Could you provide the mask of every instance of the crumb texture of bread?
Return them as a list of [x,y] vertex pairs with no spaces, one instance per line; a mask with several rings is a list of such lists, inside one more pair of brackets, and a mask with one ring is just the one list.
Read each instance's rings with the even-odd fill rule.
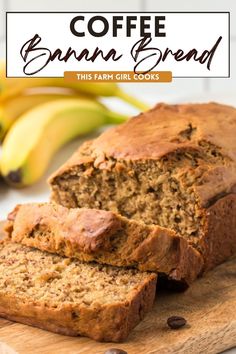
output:
[[[50,178],[52,193],[51,200],[70,208],[81,207],[102,209],[117,212],[129,218],[143,221],[148,224],[154,224],[173,230],[206,257],[204,261],[207,269],[211,265],[221,263],[223,258],[218,252],[218,239],[222,236],[216,231],[216,243],[211,243],[211,253],[207,244],[214,238],[211,234],[212,228],[205,227],[210,223],[208,210],[221,198],[227,204],[227,195],[236,193],[236,108],[215,103],[197,104],[175,105],[159,104],[151,110],[131,119],[127,123],[109,130],[93,141],[87,142]],[[229,252],[223,252],[225,259],[236,250],[231,240],[236,239],[236,229],[231,237],[226,240],[231,244],[224,246]],[[233,223],[231,219],[236,217],[229,213],[227,224]],[[220,218],[220,214],[214,214],[215,219]]]
[[40,204],[34,203],[32,204],[18,205],[9,216],[6,228],[9,238],[16,242],[50,252],[87,262],[95,261],[101,264],[130,267],[136,268],[142,271],[151,271],[165,274],[171,279],[189,284],[202,272],[203,262],[201,255],[182,238],[177,236],[175,232],[155,225],[147,225],[141,222],[128,219],[112,212],[92,209],[68,209],[60,205],[48,203]]
[[44,252],[18,244],[7,242],[0,244],[0,316],[6,318],[67,335],[84,335],[99,341],[112,341],[116,342],[124,340],[131,331],[151,308],[154,302],[156,286],[156,274],[140,272],[133,269],[124,269],[93,264],[88,264]]

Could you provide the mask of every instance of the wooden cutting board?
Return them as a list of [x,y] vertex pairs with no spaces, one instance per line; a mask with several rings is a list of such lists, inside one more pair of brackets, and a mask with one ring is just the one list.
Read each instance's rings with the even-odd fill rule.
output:
[[[98,343],[86,338],[75,338],[58,335],[31,327],[0,319],[0,354],[81,354],[102,354],[107,349],[112,347],[121,348],[131,354],[158,354],[175,353],[198,354],[202,353],[207,354],[218,353],[236,345],[236,257],[213,270],[204,277],[195,282],[185,293],[158,293],[154,308],[146,317],[133,331],[126,342],[121,344],[105,343]],[[184,329],[172,330],[167,327],[166,322],[167,318],[173,315],[179,315],[187,318],[188,324]]]

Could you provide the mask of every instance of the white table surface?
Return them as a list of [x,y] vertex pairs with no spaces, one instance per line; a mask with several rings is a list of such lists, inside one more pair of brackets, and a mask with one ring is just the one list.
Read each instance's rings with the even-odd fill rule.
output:
[[[77,139],[63,148],[54,158],[44,178],[36,184],[30,187],[20,190],[11,189],[3,183],[0,183],[0,218],[1,220],[5,219],[7,215],[14,207],[17,203],[36,202],[40,202],[47,201],[49,197],[49,189],[46,181],[47,177],[61,165],[78,147],[85,139]],[[158,92],[158,84],[155,86],[150,86],[150,89],[146,86],[139,84],[134,84],[129,87],[125,85],[125,89],[131,92],[144,101],[152,105],[158,102],[176,103],[183,102],[204,102],[215,101],[236,106],[236,96],[231,93],[228,94],[224,93],[210,96],[206,95],[202,96],[188,97],[187,94],[170,95],[166,96],[160,96]],[[121,101],[112,98],[103,100],[111,109],[124,113],[133,115],[137,112],[132,109]],[[223,352],[230,354],[236,354],[236,348]],[[99,134],[95,133],[90,136],[85,138],[88,139]]]

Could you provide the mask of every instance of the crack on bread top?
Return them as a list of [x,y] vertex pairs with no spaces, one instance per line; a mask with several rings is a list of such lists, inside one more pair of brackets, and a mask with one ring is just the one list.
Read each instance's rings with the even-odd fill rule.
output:
[[193,127],[192,123],[189,123],[187,127],[183,130],[179,132],[177,137],[171,139],[170,141],[176,143],[182,143],[187,140],[189,140],[190,141],[195,133],[196,133],[197,129],[197,127]]

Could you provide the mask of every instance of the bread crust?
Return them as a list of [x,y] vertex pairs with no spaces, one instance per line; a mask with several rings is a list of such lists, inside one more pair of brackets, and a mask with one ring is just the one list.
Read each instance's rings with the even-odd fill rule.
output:
[[[59,309],[50,308],[33,302],[25,303],[16,296],[5,295],[0,295],[0,316],[7,319],[29,325],[60,334],[71,336],[86,336],[98,341],[105,341],[120,342],[125,340],[131,331],[143,318],[146,313],[151,310],[155,298],[156,282],[156,276],[150,275],[146,282],[140,286],[132,296],[124,303],[120,303],[112,305],[108,305],[95,309],[91,309],[80,306],[70,306],[72,305],[63,306]],[[74,314],[79,314],[79,319],[73,319]]]
[[228,163],[221,166],[212,167],[209,172],[205,174],[204,181],[201,186],[197,188],[200,200],[203,207],[208,205],[209,200],[219,193],[227,191],[229,193],[236,188],[236,141],[235,137],[236,115],[236,109],[233,107],[212,102],[204,104],[193,104],[171,105],[161,103],[156,105],[154,108],[131,119],[126,123],[106,131],[94,140],[88,141],[73,154],[71,158],[54,173],[53,173],[48,182],[52,185],[56,183],[56,179],[66,173],[73,172],[74,167],[91,163],[97,168],[109,170],[110,166],[109,158],[115,161],[136,161],[159,160],[172,154],[178,152],[189,152],[193,151],[203,153],[203,147],[198,143],[207,142],[220,148],[222,155],[228,158]]
[[14,209],[8,216],[8,221],[14,221],[14,236],[17,238],[24,234],[26,235],[34,231],[34,228],[40,227],[54,233],[59,238],[61,237],[71,243],[71,245],[75,244],[79,250],[88,253],[96,252],[101,249],[105,250],[110,249],[110,240],[111,236],[121,229],[121,220],[114,213],[107,211],[91,209],[67,209],[55,204],[42,203],[40,204],[31,204],[23,206],[17,205]]
[[[53,298],[50,305],[42,299],[35,300],[27,293],[23,294],[10,291],[4,292],[4,288],[0,292],[0,316],[8,319],[37,327],[57,333],[73,336],[86,336],[98,341],[108,341],[119,342],[125,340],[133,328],[142,320],[144,316],[151,308],[154,302],[155,297],[157,276],[152,273],[146,275],[127,295],[125,301],[116,301],[105,304],[97,302],[93,306],[82,303],[72,302],[63,302],[59,305],[53,306]],[[7,242],[5,244],[0,247],[7,247]]]
[[[60,189],[60,182],[76,174],[76,168],[83,166],[93,166],[95,172],[102,170],[103,175],[109,175],[109,171],[119,168],[123,161],[135,163],[140,162],[145,165],[148,161],[158,162],[162,159],[172,158],[176,153],[180,153],[180,161],[187,154],[193,155],[196,151],[202,159],[200,163],[193,167],[180,170],[181,174],[193,175],[190,194],[193,193],[198,206],[198,215],[202,218],[198,228],[200,232],[189,239],[189,243],[198,249],[204,258],[204,269],[207,270],[220,263],[236,252],[235,246],[236,242],[235,217],[236,202],[234,195],[236,191],[236,108],[215,103],[199,104],[168,105],[161,102],[148,112],[143,113],[124,124],[106,132],[96,139],[85,144],[50,178],[52,193],[51,199],[69,207],[77,207],[76,202],[70,201],[65,190]],[[174,175],[177,180],[182,176]],[[200,175],[194,174],[197,169]],[[142,217],[141,211],[137,217]],[[92,197],[88,204],[92,204]],[[80,197],[78,191],[77,201]],[[110,166],[111,161],[114,165]]]
[[[149,226],[139,222],[125,218],[115,213],[105,211],[101,211],[103,218],[100,218],[100,213],[94,209],[70,209],[54,204],[35,204],[18,205],[13,212],[9,214],[6,230],[9,236],[13,241],[42,250],[85,261],[95,261],[99,263],[117,266],[125,266],[134,267],[142,271],[150,271],[167,274],[169,278],[189,284],[202,272],[203,260],[199,252],[189,245],[187,241],[179,236],[173,231],[157,226]],[[96,232],[99,237],[99,247],[91,247],[91,236]],[[91,233],[84,234],[84,218],[89,214],[89,225]],[[97,228],[98,224],[102,233],[98,232]]]
[[229,194],[224,197],[219,199],[215,203],[205,210],[206,215],[206,219],[205,230],[202,237],[201,241],[204,252],[203,256],[205,261],[204,270],[208,270],[221,263],[231,256],[236,253],[236,194]]

